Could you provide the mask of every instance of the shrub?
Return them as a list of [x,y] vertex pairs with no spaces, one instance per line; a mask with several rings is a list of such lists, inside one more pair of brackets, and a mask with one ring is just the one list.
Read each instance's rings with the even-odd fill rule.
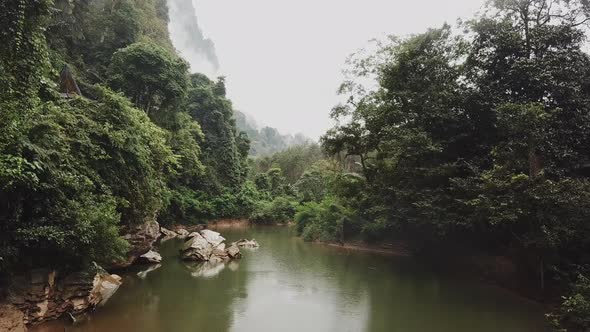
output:
[[254,212],[251,218],[252,221],[259,224],[264,224],[285,223],[293,220],[295,213],[295,208],[293,204],[289,198],[285,197],[276,197],[273,201],[267,202],[261,202],[256,212]]

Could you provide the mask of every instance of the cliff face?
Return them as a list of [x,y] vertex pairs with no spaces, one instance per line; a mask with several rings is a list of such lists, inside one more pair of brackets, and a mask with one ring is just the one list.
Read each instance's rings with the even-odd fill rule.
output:
[[[86,312],[106,303],[109,298],[115,293],[121,284],[121,278],[114,274],[110,274],[96,263],[86,269],[73,273],[61,273],[55,270],[43,269],[36,269],[14,277],[11,281],[12,286],[6,290],[7,295],[4,299],[0,299],[0,331],[25,331],[25,325],[37,324],[43,322],[60,318],[65,315],[75,316]],[[159,224],[153,219],[139,225],[131,226],[122,229],[122,236],[130,243],[130,249],[125,260],[112,265],[108,269],[123,268],[134,263],[139,257],[152,249],[154,244],[161,235]]]
[[120,277],[116,275],[111,275],[95,264],[86,270],[69,274],[61,274],[54,270],[47,270],[43,269],[33,270],[26,274],[18,276],[13,279],[13,285],[8,291],[8,295],[5,300],[6,304],[0,306],[0,317],[9,317],[11,321],[17,321],[20,317],[22,324],[34,324],[59,318],[67,314],[75,316],[105,303],[114,294],[121,284]]

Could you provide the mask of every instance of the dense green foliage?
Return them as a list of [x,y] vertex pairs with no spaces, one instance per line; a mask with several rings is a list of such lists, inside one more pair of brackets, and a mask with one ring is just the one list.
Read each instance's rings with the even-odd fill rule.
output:
[[[223,80],[214,82],[201,75],[189,76],[188,65],[172,50],[167,31],[167,10],[165,1],[51,1],[2,1],[0,19],[2,48],[0,56],[1,107],[0,162],[0,254],[3,272],[31,266],[79,265],[93,261],[108,263],[124,255],[129,245],[120,236],[121,227],[156,219],[164,223],[187,222],[202,222],[212,218],[249,216],[257,206],[260,194],[252,182],[246,182],[249,139],[236,131],[231,104],[226,98]],[[58,74],[67,64],[78,80],[83,96],[65,99],[58,94]]]
[[[576,330],[587,329],[587,289],[584,275],[589,272],[590,227],[590,182],[588,178],[590,111],[590,57],[583,50],[584,32],[580,29],[587,19],[585,1],[553,1],[553,7],[545,0],[509,0],[491,2],[488,13],[462,25],[463,33],[458,35],[448,26],[404,39],[393,38],[369,56],[360,55],[351,59],[350,79],[342,85],[341,92],[348,95],[348,103],[334,108],[332,115],[339,123],[321,139],[328,153],[344,160],[343,168],[353,173],[336,176],[321,200],[313,199],[300,208],[296,218],[301,233],[308,239],[333,240],[343,235],[361,233],[368,241],[400,236],[413,241],[426,251],[458,243],[475,250],[513,256],[525,270],[536,276],[538,288],[573,285],[573,295],[566,298],[562,309],[554,318],[555,323]],[[362,86],[368,79],[376,80],[376,88]],[[360,167],[350,167],[351,161]]]

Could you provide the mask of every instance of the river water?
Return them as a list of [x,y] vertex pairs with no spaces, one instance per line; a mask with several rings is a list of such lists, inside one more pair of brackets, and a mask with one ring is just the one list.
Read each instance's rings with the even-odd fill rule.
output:
[[306,243],[295,237],[291,229],[284,227],[265,227],[223,230],[222,234],[229,242],[244,238],[255,238],[262,246],[255,250],[242,249],[244,256],[241,260],[219,265],[187,264],[178,259],[180,240],[171,240],[162,244],[159,249],[164,259],[160,267],[148,273],[141,270],[133,270],[123,275],[124,284],[108,303],[82,322],[72,326],[57,321],[35,328],[37,332],[69,331],[140,332],[164,331],[219,332],[229,331],[242,332],[327,332],[331,331],[404,332],[519,332],[545,331],[543,309],[535,303],[525,300],[501,289],[457,278],[451,275],[436,273],[409,258],[386,256]]

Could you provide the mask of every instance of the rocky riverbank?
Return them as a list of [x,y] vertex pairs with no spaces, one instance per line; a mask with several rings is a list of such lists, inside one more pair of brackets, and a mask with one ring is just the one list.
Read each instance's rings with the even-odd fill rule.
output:
[[[81,271],[73,273],[61,273],[55,270],[41,269],[32,270],[27,273],[12,278],[12,284],[7,293],[4,304],[0,305],[0,316],[9,323],[2,325],[4,331],[24,331],[23,327],[26,325],[35,324],[50,320],[57,319],[65,315],[73,317],[104,304],[117,290],[121,284],[121,278],[114,274],[110,274],[98,265],[94,264]],[[19,319],[22,323],[16,324]]]
[[5,295],[0,300],[0,331],[20,332],[26,330],[26,326],[56,319],[66,316],[72,320],[76,317],[106,303],[121,285],[121,279],[118,275],[107,272],[121,270],[135,264],[149,265],[155,269],[160,266],[162,258],[154,246],[159,241],[166,241],[176,237],[186,241],[179,258],[188,261],[200,261],[214,263],[241,258],[240,247],[258,247],[256,240],[242,240],[226,246],[225,239],[219,233],[206,229],[201,225],[189,227],[177,226],[172,230],[162,227],[153,219],[142,224],[123,229],[123,237],[130,243],[130,249],[125,259],[115,262],[104,268],[94,263],[81,271],[70,273],[47,269],[36,269],[11,278],[11,286],[4,291]]

